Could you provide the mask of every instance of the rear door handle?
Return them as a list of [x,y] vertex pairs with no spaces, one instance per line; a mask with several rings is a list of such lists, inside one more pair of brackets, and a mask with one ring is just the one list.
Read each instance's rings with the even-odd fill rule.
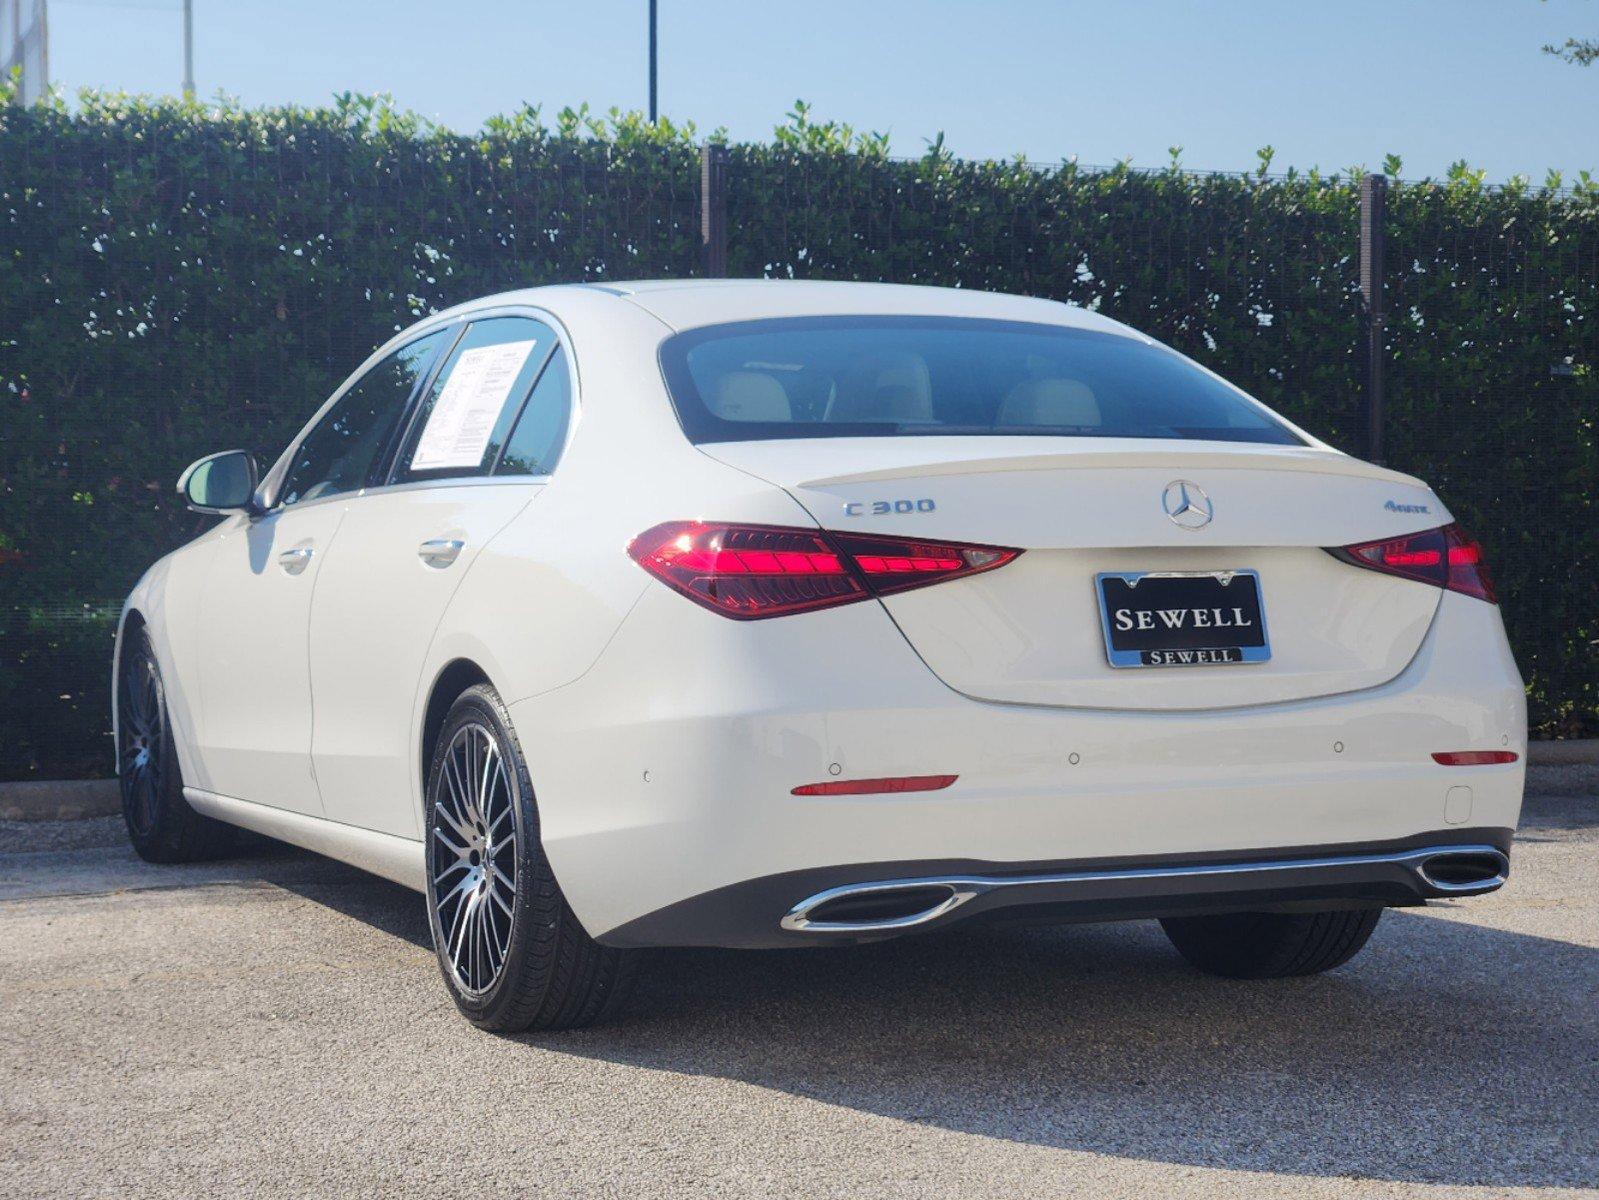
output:
[[423,541],[418,548],[418,555],[426,565],[441,569],[449,566],[455,561],[465,544],[464,540],[456,538],[436,538]]
[[314,556],[314,548],[310,546],[301,546],[281,552],[278,556],[280,566],[284,572],[290,575],[298,575],[304,572]]

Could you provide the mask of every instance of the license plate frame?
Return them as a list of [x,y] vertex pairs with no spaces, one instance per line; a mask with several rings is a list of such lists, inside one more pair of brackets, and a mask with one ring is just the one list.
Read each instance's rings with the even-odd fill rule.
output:
[[[1251,568],[1210,571],[1161,571],[1101,572],[1095,575],[1095,591],[1102,624],[1102,636],[1109,666],[1119,669],[1158,669],[1170,667],[1231,666],[1265,663],[1271,659],[1271,646],[1259,573]],[[1209,580],[1217,586],[1213,589],[1186,589],[1190,594],[1183,603],[1174,605],[1166,598],[1167,609],[1145,609],[1164,622],[1163,611],[1188,611],[1178,628],[1172,626],[1127,630],[1113,627],[1112,607],[1146,580],[1172,581],[1174,585],[1185,580]],[[1245,628],[1238,624],[1202,627],[1186,624],[1196,611],[1251,620],[1258,626],[1258,645],[1249,636],[1238,638],[1230,630]],[[1162,598],[1182,596],[1185,589],[1173,586],[1160,587]],[[1238,581],[1248,580],[1249,593],[1228,594],[1227,590]],[[1194,600],[1245,600],[1242,604],[1195,604]],[[1200,637],[1174,636],[1174,628],[1189,636],[1202,628],[1207,632]]]

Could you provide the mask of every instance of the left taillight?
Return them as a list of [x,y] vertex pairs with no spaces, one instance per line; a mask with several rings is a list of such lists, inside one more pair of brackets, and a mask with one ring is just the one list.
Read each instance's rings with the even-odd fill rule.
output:
[[817,529],[676,520],[656,526],[636,537],[627,549],[632,558],[664,583],[710,610],[734,619],[753,620],[823,609],[992,570],[1015,559],[1022,551],[1003,547],[831,532]]
[[1454,591],[1496,604],[1496,593],[1479,543],[1467,536],[1457,523],[1396,538],[1354,544],[1329,550],[1334,556],[1352,564]]

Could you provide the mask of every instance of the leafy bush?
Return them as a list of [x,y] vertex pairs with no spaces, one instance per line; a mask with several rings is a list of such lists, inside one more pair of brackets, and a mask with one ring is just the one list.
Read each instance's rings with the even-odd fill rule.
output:
[[[0,745],[0,778],[95,773],[106,769],[105,628],[50,613],[124,596],[147,563],[200,528],[171,492],[178,471],[199,454],[236,445],[273,458],[318,403],[380,340],[428,312],[481,294],[547,282],[698,274],[698,133],[628,114],[565,110],[550,124],[529,107],[465,135],[433,127],[379,99],[345,95],[329,108],[246,109],[85,94],[77,105],[0,106]],[[1232,175],[1156,171],[953,159],[939,140],[918,160],[891,159],[884,137],[813,119],[801,105],[771,143],[730,146],[729,220],[732,273],[920,282],[1025,292],[1084,303],[1176,344],[1326,438],[1358,450],[1360,399],[1356,174],[1299,173]],[[1594,514],[1599,187],[1489,187],[1462,166],[1443,182],[1396,183],[1390,202],[1390,463],[1432,480],[1490,548],[1537,721],[1548,733],[1599,730]]]

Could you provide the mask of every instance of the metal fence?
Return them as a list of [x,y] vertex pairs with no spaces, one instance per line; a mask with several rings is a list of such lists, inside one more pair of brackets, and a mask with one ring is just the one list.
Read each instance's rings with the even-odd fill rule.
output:
[[611,145],[501,131],[471,138],[287,123],[214,129],[21,112],[0,122],[0,778],[86,776],[110,769],[106,665],[117,602],[145,564],[198,529],[169,493],[184,463],[222,445],[247,445],[270,459],[327,392],[387,334],[431,310],[503,288],[566,280],[711,275],[869,279],[1013,291],[1085,304],[1177,345],[1333,443],[1426,477],[1486,544],[1504,589],[1504,612],[1545,733],[1599,731],[1599,540],[1592,535],[1599,378],[1599,199],[1568,193],[1300,176],[1228,175],[800,152],[780,146]]
[[1168,341],[1205,362],[1333,444],[1427,479],[1487,549],[1499,584],[1503,613],[1529,689],[1532,722],[1544,736],[1599,733],[1599,443],[1599,197],[1592,191],[1481,186],[1469,177],[1421,184],[1366,177],[1232,175],[920,160],[859,163],[749,146],[704,153],[726,160],[721,195],[706,196],[707,213],[726,205],[726,248],[707,238],[706,263],[730,262],[730,274],[882,279],[1034,293],[1090,306]]

